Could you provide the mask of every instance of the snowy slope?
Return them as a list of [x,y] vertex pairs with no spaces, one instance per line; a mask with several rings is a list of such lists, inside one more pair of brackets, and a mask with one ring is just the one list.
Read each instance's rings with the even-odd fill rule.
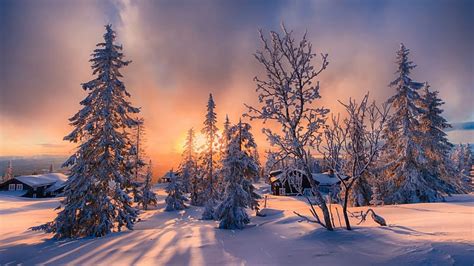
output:
[[63,241],[47,240],[52,236],[38,232],[31,232],[26,229],[54,218],[58,199],[27,199],[0,193],[0,264],[12,263],[35,264],[84,264],[123,265],[133,264],[150,265],[216,265],[229,264],[266,265],[361,265],[365,264],[392,265],[472,265],[474,261],[474,195],[453,196],[448,202],[377,207],[375,211],[385,217],[390,226],[378,227],[371,220],[349,232],[339,228],[334,232],[328,232],[316,225],[303,222],[293,214],[293,210],[308,214],[307,206],[301,198],[268,196],[266,217],[252,217],[252,226],[241,231],[216,230],[217,222],[199,220],[203,209],[193,207],[181,212],[163,212],[165,192],[159,187],[159,209],[143,212],[135,230],[112,234],[104,238]]

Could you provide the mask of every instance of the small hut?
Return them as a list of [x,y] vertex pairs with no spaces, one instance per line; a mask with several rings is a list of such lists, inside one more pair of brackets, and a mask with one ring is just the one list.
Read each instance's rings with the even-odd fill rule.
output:
[[17,191],[22,192],[22,196],[34,198],[53,197],[63,192],[64,188],[65,182],[67,178],[64,174],[58,173],[48,173],[50,174],[38,175],[32,175],[18,176],[4,182],[0,184],[0,190],[7,191]]
[[[278,170],[270,172],[269,176],[269,180],[271,185],[272,194],[279,196],[288,196],[305,195],[309,196],[312,195],[311,188],[311,183],[307,176],[303,171],[296,169],[290,169],[288,170]],[[332,187],[340,184],[340,180],[333,174],[329,172],[323,173],[312,173],[312,177],[315,182],[319,186],[319,190],[324,193],[329,193]],[[348,179],[348,177],[344,177],[344,179]]]
[[172,177],[173,178],[176,178],[177,174],[177,172],[174,172],[172,168],[171,170],[166,173],[162,178],[161,176],[161,181],[162,183],[166,183],[171,182]]

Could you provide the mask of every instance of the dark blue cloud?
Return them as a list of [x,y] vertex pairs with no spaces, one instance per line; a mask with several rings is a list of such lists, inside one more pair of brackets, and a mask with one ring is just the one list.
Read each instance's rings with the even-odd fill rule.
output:
[[470,121],[468,122],[464,122],[452,123],[452,128],[449,130],[466,130],[470,131],[474,130],[474,121]]
[[68,1],[50,0],[40,1],[29,0],[12,1],[0,1],[0,88],[0,115],[17,119],[30,118],[40,109],[45,109],[52,103],[51,94],[68,102],[78,102],[70,95],[88,76],[88,55],[101,36],[103,23],[113,23],[119,27],[119,35],[124,22],[120,15],[126,5],[132,6],[138,13],[139,28],[132,29],[140,32],[139,48],[125,47],[125,53],[135,62],[128,73],[131,80],[140,75],[141,66],[146,65],[151,71],[149,78],[163,90],[169,89],[202,93],[213,91],[223,94],[236,79],[245,80],[249,93],[253,93],[252,77],[259,69],[251,55],[259,45],[256,31],[260,28],[277,30],[282,20],[299,34],[307,29],[317,51],[329,52],[331,63],[323,78],[328,93],[339,90],[351,81],[360,88],[339,94],[360,96],[363,91],[370,89],[381,99],[393,93],[386,85],[392,78],[394,53],[401,41],[412,49],[412,58],[419,66],[415,72],[417,80],[430,82],[433,88],[439,90],[446,101],[446,114],[450,120],[467,120],[474,119],[471,104],[474,100],[472,85],[474,36],[473,25],[474,1],[419,0],[415,1],[250,1],[132,1],[125,3],[118,1]]

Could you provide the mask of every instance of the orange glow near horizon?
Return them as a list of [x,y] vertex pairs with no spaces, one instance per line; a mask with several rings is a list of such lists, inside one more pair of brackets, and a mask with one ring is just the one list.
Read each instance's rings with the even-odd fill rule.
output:
[[[187,133],[188,132],[184,132],[175,142],[176,143],[175,147],[175,151],[180,154],[184,152],[184,147],[186,143]],[[195,133],[195,137],[194,139],[196,151],[200,151],[206,144],[206,137],[201,133]]]

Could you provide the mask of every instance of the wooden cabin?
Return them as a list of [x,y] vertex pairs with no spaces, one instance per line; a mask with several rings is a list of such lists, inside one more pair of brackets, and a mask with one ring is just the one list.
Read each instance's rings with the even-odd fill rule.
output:
[[21,191],[24,197],[38,198],[49,197],[54,197],[59,194],[63,192],[64,188],[65,182],[67,178],[64,174],[58,173],[48,173],[50,174],[38,175],[28,175],[15,177],[0,184],[0,190],[7,191]]
[[166,173],[162,178],[161,176],[161,182],[166,183],[171,182],[172,177],[173,178],[176,178],[177,174],[177,173],[172,170],[174,169],[172,169]]
[[[278,170],[270,172],[269,176],[269,180],[271,185],[272,194],[279,196],[294,196],[303,194],[309,196],[313,194],[311,191],[311,183],[306,174],[300,170],[295,169],[291,170]],[[329,193],[333,187],[340,184],[340,180],[333,174],[329,172],[323,173],[313,173],[312,177],[315,183],[319,185],[319,190],[323,193]],[[301,191],[296,188],[299,186],[302,188]],[[349,179],[346,176],[345,179]]]

